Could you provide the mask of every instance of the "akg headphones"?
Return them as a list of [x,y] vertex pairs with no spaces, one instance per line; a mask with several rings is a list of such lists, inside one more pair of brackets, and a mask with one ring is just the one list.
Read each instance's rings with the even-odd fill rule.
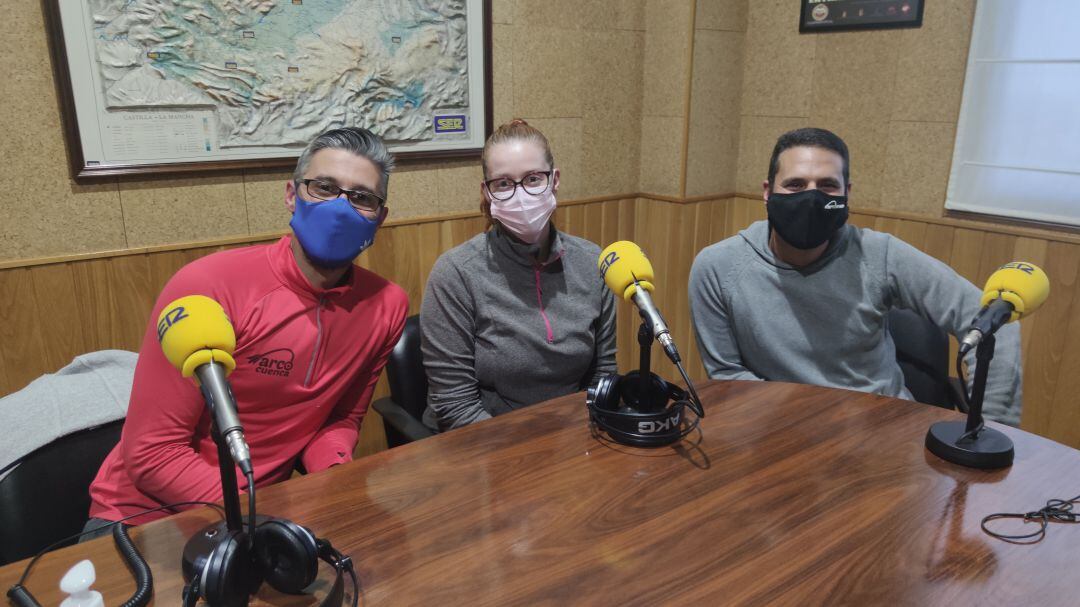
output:
[[602,377],[594,387],[588,389],[586,402],[592,422],[617,442],[633,446],[646,447],[659,447],[677,442],[694,430],[700,419],[695,415],[692,422],[685,419],[688,404],[692,406],[688,392],[650,372],[647,393],[643,394],[638,370],[623,376],[612,374]]
[[344,574],[349,573],[353,583],[353,606],[357,606],[359,590],[358,581],[350,558],[333,548],[328,541],[315,537],[311,531],[288,520],[271,518],[258,524],[255,530],[253,550],[249,549],[248,534],[244,531],[217,531],[222,534],[209,554],[203,558],[192,559],[190,568],[185,566],[184,575],[189,581],[183,592],[183,607],[194,607],[201,598],[212,607],[224,607],[245,606],[264,581],[280,592],[296,595],[316,580],[319,558],[325,561],[335,568],[335,582],[321,606],[344,605]]

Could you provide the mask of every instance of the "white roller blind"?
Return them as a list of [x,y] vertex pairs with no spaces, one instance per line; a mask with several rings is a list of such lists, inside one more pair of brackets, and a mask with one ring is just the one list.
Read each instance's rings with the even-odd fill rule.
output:
[[1080,226],[1080,0],[980,0],[977,5],[946,203],[948,209]]

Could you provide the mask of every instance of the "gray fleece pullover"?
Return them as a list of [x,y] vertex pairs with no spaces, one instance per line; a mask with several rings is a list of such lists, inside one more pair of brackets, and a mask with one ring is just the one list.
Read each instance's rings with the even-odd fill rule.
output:
[[[769,230],[767,221],[758,221],[735,236],[705,248],[698,255],[691,270],[689,292],[693,324],[699,348],[708,376],[720,379],[774,380],[838,387],[911,399],[895,356],[895,345],[885,326],[888,311],[894,307],[913,310],[959,338],[979,310],[981,291],[946,265],[891,235],[845,224],[818,261],[798,270],[776,259],[768,246]],[[1021,407],[1020,324],[1012,323],[999,330],[984,402],[985,417],[1013,425],[1019,424]],[[974,350],[966,361],[974,370]]]
[[431,428],[442,430],[459,427],[535,403],[583,390],[596,382],[601,375],[615,372],[615,304],[613,294],[605,287],[596,265],[601,249],[589,241],[553,230],[549,259],[541,265],[533,261],[540,247],[516,242],[494,228],[439,256],[428,279],[420,316],[423,358],[429,386],[428,405],[423,422]]

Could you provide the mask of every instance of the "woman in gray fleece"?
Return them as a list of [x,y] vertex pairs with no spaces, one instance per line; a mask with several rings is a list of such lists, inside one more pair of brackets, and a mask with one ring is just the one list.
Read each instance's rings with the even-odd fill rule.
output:
[[596,263],[601,249],[594,243],[559,232],[550,220],[560,179],[546,137],[521,119],[500,126],[487,140],[483,153],[482,211],[491,223],[489,229],[439,257],[427,282],[420,317],[423,357],[430,390],[423,423],[439,431],[459,427],[543,401],[586,389],[602,375],[615,371],[615,306],[613,294],[605,288]]

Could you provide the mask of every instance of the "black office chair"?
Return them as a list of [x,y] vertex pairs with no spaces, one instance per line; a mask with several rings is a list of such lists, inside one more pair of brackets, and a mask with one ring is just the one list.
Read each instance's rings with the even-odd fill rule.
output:
[[963,409],[959,380],[949,377],[950,362],[948,335],[936,325],[915,312],[904,309],[891,309],[888,316],[888,327],[895,343],[897,360],[904,374],[905,385],[917,401],[949,409]]
[[0,483],[0,527],[3,539],[0,543],[0,565],[30,557],[53,542],[81,531],[87,521],[90,502],[89,488],[103,461],[120,439],[123,419],[90,429],[79,431],[60,438],[22,457],[17,465]]
[[402,336],[391,353],[386,367],[390,392],[390,397],[376,400],[372,405],[383,418],[388,447],[394,447],[432,436],[433,432],[420,421],[426,407],[428,387],[421,351],[419,316],[415,315],[407,318]]

